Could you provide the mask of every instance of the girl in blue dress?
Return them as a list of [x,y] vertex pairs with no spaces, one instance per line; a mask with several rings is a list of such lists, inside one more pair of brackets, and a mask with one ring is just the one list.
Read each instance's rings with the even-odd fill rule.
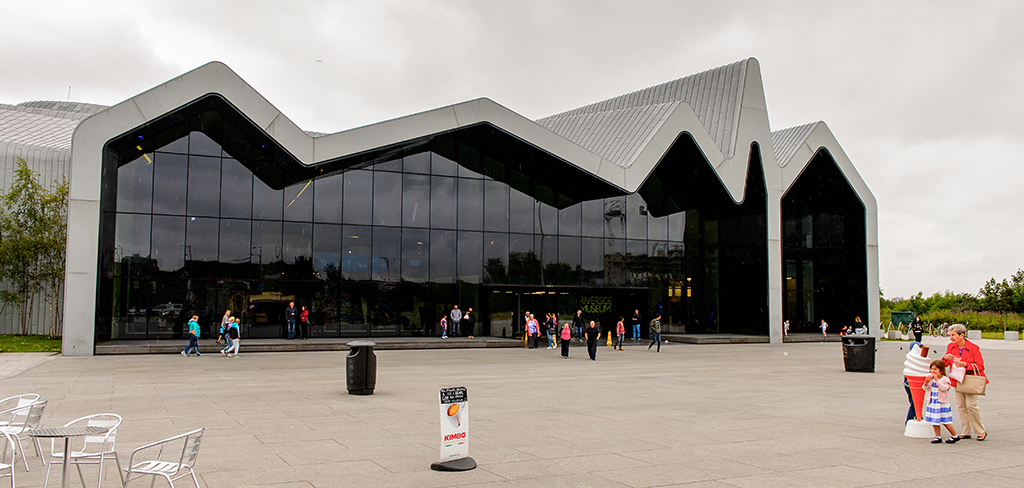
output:
[[931,442],[935,444],[942,443],[941,430],[940,426],[944,426],[949,432],[951,437],[945,441],[949,444],[956,443],[959,439],[952,424],[953,419],[951,407],[948,398],[948,392],[950,388],[950,380],[945,374],[945,364],[940,360],[936,360],[930,363],[930,374],[926,377],[923,387],[925,391],[925,399],[923,417],[924,422],[932,424],[936,436]]

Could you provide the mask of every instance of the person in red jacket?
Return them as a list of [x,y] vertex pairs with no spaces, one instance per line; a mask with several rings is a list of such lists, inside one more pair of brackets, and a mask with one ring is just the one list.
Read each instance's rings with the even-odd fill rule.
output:
[[308,339],[309,335],[309,310],[305,306],[301,306],[301,311],[299,315],[300,335],[299,333],[300,339]]
[[616,345],[619,351],[622,351],[622,345],[625,334],[624,318],[620,316],[616,325],[616,332],[617,336]]
[[[953,324],[948,330],[950,342],[947,346],[947,350],[942,359],[947,369],[954,364],[966,368],[966,374],[986,376],[983,358],[977,345],[965,339],[966,327],[961,324]],[[983,442],[988,436],[981,418],[978,403],[979,395],[967,394],[957,391],[956,396],[957,405],[962,427],[960,438],[967,439],[971,438],[972,429],[978,440]],[[951,379],[952,386],[956,386],[958,382]]]

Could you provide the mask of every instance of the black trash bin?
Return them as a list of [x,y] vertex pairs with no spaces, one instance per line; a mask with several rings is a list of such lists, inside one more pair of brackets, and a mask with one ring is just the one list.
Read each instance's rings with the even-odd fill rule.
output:
[[847,335],[842,338],[843,353],[845,370],[849,372],[874,372],[875,364],[875,337],[868,335]]
[[371,341],[358,340],[347,343],[351,350],[346,358],[347,382],[347,387],[349,394],[358,395],[372,395],[375,387],[376,371],[376,358],[372,348],[377,344]]

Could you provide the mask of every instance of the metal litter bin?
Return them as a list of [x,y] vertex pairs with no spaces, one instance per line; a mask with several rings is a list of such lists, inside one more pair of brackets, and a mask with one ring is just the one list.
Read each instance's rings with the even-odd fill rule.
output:
[[847,335],[842,338],[843,353],[845,368],[846,372],[874,372],[875,364],[875,337],[868,335],[858,335]]
[[371,341],[358,340],[347,343],[350,349],[349,353],[346,357],[347,387],[349,394],[358,395],[372,395],[375,387],[376,371],[376,358],[372,348],[377,344]]

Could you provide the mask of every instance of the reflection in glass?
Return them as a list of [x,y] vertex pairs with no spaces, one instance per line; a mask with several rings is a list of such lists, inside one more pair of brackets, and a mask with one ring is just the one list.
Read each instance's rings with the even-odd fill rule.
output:
[[398,173],[384,172],[373,172],[374,179],[373,196],[373,221],[374,225],[400,226],[402,217],[402,175]]
[[151,215],[117,214],[117,228],[115,240],[115,246],[116,260],[130,257],[141,258],[148,258],[150,251],[150,230]]
[[600,286],[604,285],[604,267],[605,263],[604,246],[605,248],[604,239],[598,238],[583,238],[581,247],[582,275],[582,284],[586,286]]
[[647,278],[647,243],[643,240],[633,240],[631,239],[626,241],[626,256],[624,261],[626,272],[626,284],[629,286],[647,286],[648,283]]
[[180,138],[171,143],[161,147],[159,150],[166,153],[177,153],[184,154],[188,152],[189,140],[187,135]]
[[302,182],[286,187],[284,191],[284,219],[292,221],[300,221],[304,222],[312,220],[313,194],[313,185],[312,180],[307,180]]
[[684,241],[685,217],[685,212],[678,212],[668,216],[669,224],[669,234],[668,239],[672,241]]
[[558,234],[568,236],[579,236],[581,232],[581,214],[582,204],[578,203],[559,211],[559,225]]
[[352,280],[370,280],[370,258],[372,250],[372,236],[370,227],[363,226],[345,225],[343,229],[342,250],[342,274],[345,279]]
[[455,162],[436,153],[431,153],[431,173],[435,175],[446,176],[455,176],[458,170],[458,166]]
[[456,179],[448,177],[435,176],[431,178],[431,201],[430,226],[433,228],[456,229],[457,225],[457,204]]
[[535,231],[540,234],[550,235],[554,235],[558,233],[558,209],[543,203],[537,201],[534,213],[536,217]]
[[283,259],[286,264],[299,264],[310,259],[312,255],[312,248],[311,244],[312,236],[312,224],[285,222],[283,228]]
[[428,279],[429,259],[429,231],[425,229],[404,229],[402,232],[402,279],[406,281],[417,282],[424,282]]
[[181,217],[153,216],[153,224],[151,258],[156,261],[157,266],[160,271],[171,272],[180,270],[183,266],[184,262],[185,228],[185,219]]
[[627,237],[633,239],[643,239],[647,238],[647,204],[639,194],[634,193],[626,196],[626,225]]
[[430,173],[430,152],[423,152],[403,157],[403,170],[405,173],[428,174]]
[[218,219],[189,217],[186,221],[186,247],[185,251],[186,259],[193,261],[204,262],[215,262],[218,258],[218,246],[219,224]]
[[370,224],[373,195],[373,173],[367,170],[357,170],[344,173],[343,210],[343,222],[347,224]]
[[187,204],[187,215],[217,217],[219,213],[221,164],[219,158],[195,156],[189,156],[189,176]]
[[398,281],[401,276],[401,255],[400,251],[401,243],[401,229],[391,228],[373,227],[373,249],[371,263],[371,279],[379,281]]
[[175,154],[159,153],[154,153],[154,181],[153,192],[154,196],[153,211],[158,214],[166,214],[183,215],[185,211],[187,188],[187,177],[188,163],[187,156]]
[[430,223],[430,208],[431,202],[430,176],[425,175],[407,174],[403,177],[403,186],[402,207],[403,213],[402,224],[407,227],[428,227]]
[[456,238],[457,234],[455,231],[435,230],[430,230],[430,281],[437,283],[454,283],[456,274]]
[[626,201],[625,197],[604,198],[604,236],[608,238],[620,239],[626,237],[626,231],[625,224],[626,218],[625,213],[626,205]]
[[485,181],[485,230],[497,232],[507,232],[509,228],[509,188],[506,184],[496,181]]
[[509,283],[516,284],[540,284],[541,263],[538,256],[534,251],[534,236],[530,234],[509,234],[509,258],[508,265]]
[[258,178],[253,178],[253,218],[265,220],[281,220],[283,209],[283,192],[279,190],[273,190]]
[[252,209],[252,173],[240,163],[233,159],[223,159],[222,164],[220,198],[220,217],[237,218],[250,218]]
[[611,286],[621,286],[627,283],[625,264],[625,239],[613,239],[607,238],[605,241],[605,276],[607,284]]
[[265,265],[278,262],[282,259],[282,222],[270,222],[256,221],[252,223],[252,244],[254,256],[254,262],[261,263]]
[[604,200],[597,200],[585,201],[581,203],[581,211],[582,217],[581,230],[581,234],[585,236],[598,237],[603,237],[604,233]]
[[313,231],[313,242],[312,253],[314,270],[318,279],[336,281],[341,279],[341,269],[340,264],[342,232],[341,225],[321,224],[315,224]]
[[463,179],[458,179],[458,221],[457,225],[460,230],[481,230],[483,227],[483,180]]
[[648,214],[648,239],[655,240],[668,240],[668,217],[654,217]]
[[250,244],[251,228],[251,221],[247,220],[240,220],[222,219],[220,222],[220,234],[219,261],[223,263],[239,264],[244,263],[255,262]]
[[482,255],[483,233],[477,232],[460,231],[458,234],[458,281],[468,283],[480,283],[482,272]]
[[510,193],[509,215],[510,213],[509,227],[510,232],[529,233],[533,233],[534,229],[534,220],[533,216],[534,210],[534,199],[530,196],[513,189]]
[[193,155],[220,157],[221,155],[221,146],[209,138],[206,134],[196,131],[190,132],[189,141],[189,147],[188,152]]
[[314,197],[314,221],[318,222],[333,223],[342,223],[342,200],[343,178],[343,174],[339,174],[320,178],[315,180],[313,185]]
[[153,167],[150,163],[154,155],[149,153],[146,157],[141,157],[123,166],[118,169],[118,183],[116,209],[120,212],[131,212],[150,213],[152,206],[153,176]]
[[485,234],[484,239],[484,283],[508,283],[509,234],[504,233],[496,233],[490,232]]
[[580,281],[579,274],[581,263],[581,239],[577,237],[572,237],[560,236],[559,241],[558,252],[559,258],[557,283],[565,285],[578,285]]

